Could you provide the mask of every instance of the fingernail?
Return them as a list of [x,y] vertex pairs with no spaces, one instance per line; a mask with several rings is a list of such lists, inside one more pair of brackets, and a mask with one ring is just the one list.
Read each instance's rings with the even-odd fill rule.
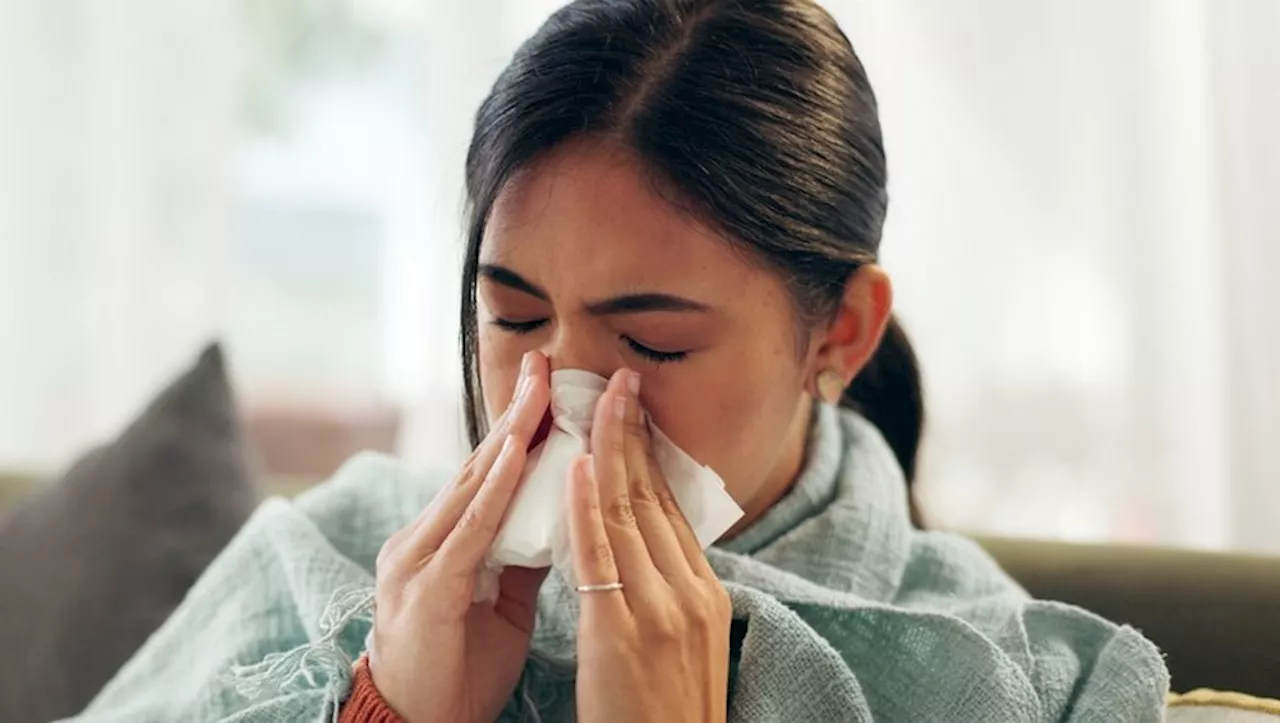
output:
[[628,403],[628,397],[624,396],[617,396],[614,400],[613,405],[616,418],[621,420],[625,418],[626,411]]
[[533,352],[526,352],[522,358],[520,372],[521,379],[528,377],[532,363],[532,358]]
[[533,382],[532,378],[528,376],[523,376],[518,385],[515,395],[515,399],[519,401],[523,400],[530,392]]
[[639,373],[631,370],[628,374],[627,383],[627,387],[631,396],[638,398],[641,385],[641,378]]

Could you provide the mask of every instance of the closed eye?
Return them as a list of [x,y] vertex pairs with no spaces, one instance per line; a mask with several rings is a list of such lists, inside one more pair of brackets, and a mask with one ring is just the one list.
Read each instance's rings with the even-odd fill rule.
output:
[[688,356],[689,352],[685,351],[664,351],[653,349],[640,343],[630,337],[624,336],[622,338],[625,342],[634,352],[652,362],[657,363],[675,362],[683,360]]
[[537,319],[525,321],[516,321],[499,318],[494,318],[491,323],[498,328],[511,333],[520,334],[525,334],[530,333],[544,326],[549,321],[546,319]]
[[[682,361],[688,357],[689,351],[667,351],[655,349],[645,345],[626,335],[620,337],[632,351],[647,360],[657,364]],[[519,335],[532,333],[546,325],[549,320],[544,318],[524,321],[518,321],[500,318],[494,318],[490,323],[503,331]]]

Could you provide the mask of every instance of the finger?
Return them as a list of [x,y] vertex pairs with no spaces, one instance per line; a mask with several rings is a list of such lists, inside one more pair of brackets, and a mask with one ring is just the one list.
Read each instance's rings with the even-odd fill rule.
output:
[[693,528],[679,506],[675,496],[651,453],[647,461],[650,472],[649,478],[657,501],[677,541],[683,557],[693,574],[702,579],[717,579],[716,575],[710,564]]
[[[605,528],[598,487],[593,477],[593,461],[591,455],[585,455],[576,460],[570,471],[568,496],[570,503],[569,528],[574,574],[579,585],[605,584],[621,580],[610,540]],[[583,593],[582,603],[584,610],[592,605],[597,610],[610,610],[621,613],[627,610],[625,595],[612,592]]]
[[533,632],[536,618],[538,592],[550,569],[546,568],[534,569],[515,566],[508,566],[500,573],[499,596],[494,606],[495,612],[514,624],[518,629],[528,634]]
[[493,543],[509,503],[520,480],[527,452],[524,443],[514,435],[508,435],[485,481],[443,543],[436,558],[444,574],[472,575]]
[[546,357],[537,352],[528,352],[522,360],[520,376],[510,402],[471,457],[470,463],[466,466],[467,474],[459,474],[457,487],[476,486],[485,479],[502,448],[508,435],[517,435],[527,442],[532,438],[542,420],[549,402],[549,371]]
[[625,457],[628,476],[628,490],[637,525],[645,542],[654,565],[665,578],[672,581],[692,576],[692,569],[673,527],[657,496],[655,482],[662,479],[661,470],[654,464],[648,427],[639,400],[639,374],[635,375],[628,390],[625,420]]
[[654,581],[661,582],[661,577],[650,556],[645,540],[638,527],[628,487],[629,472],[627,467],[625,417],[628,401],[628,379],[633,372],[623,369],[614,374],[597,404],[591,435],[593,465],[592,474],[597,486],[605,528],[622,581],[627,587],[628,597],[644,593]]
[[[524,451],[542,419],[548,405],[550,396],[546,358],[540,354],[532,353],[526,356],[524,376],[508,409],[478,447],[453,483],[439,494],[419,518],[412,536],[405,541],[404,557],[419,563],[440,547],[482,488],[509,437]],[[520,458],[523,467],[523,453]]]

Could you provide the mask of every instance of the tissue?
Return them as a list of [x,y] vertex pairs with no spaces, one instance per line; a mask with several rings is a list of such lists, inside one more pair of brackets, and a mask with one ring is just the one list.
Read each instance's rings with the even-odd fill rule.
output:
[[[569,540],[567,486],[569,472],[574,460],[589,450],[590,434],[596,402],[607,386],[607,379],[585,370],[557,370],[550,375],[552,427],[546,439],[529,453],[520,485],[479,575],[474,599],[494,601],[497,597],[497,577],[502,568],[510,565],[533,568],[554,567],[570,586],[575,584]],[[722,480],[712,469],[695,461],[649,421],[655,459],[677,502],[704,549],[713,543],[744,514],[726,490]]]

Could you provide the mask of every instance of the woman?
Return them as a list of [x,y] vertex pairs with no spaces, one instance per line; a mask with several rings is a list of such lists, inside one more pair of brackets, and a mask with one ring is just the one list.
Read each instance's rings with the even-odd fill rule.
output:
[[[517,53],[480,109],[466,167],[470,219],[462,301],[463,357],[473,455],[453,480],[427,485],[385,460],[358,459],[328,484],[292,504],[269,501],[195,587],[185,604],[87,710],[84,720],[318,720],[492,721],[498,719],[613,721],[887,720],[892,721],[1159,721],[1168,680],[1158,651],[1137,633],[1065,605],[1030,601],[978,548],[955,537],[913,529],[906,499],[923,417],[913,354],[891,315],[891,281],[875,263],[886,208],[885,161],[873,93],[849,42],[826,13],[808,0],[578,0],[556,14]],[[579,368],[612,377],[596,411],[589,449],[569,477],[576,590],[542,570],[506,569],[496,604],[472,603],[476,569],[494,539],[547,409],[552,368]],[[746,515],[704,555],[652,461],[644,412],[691,456],[717,471]]]

